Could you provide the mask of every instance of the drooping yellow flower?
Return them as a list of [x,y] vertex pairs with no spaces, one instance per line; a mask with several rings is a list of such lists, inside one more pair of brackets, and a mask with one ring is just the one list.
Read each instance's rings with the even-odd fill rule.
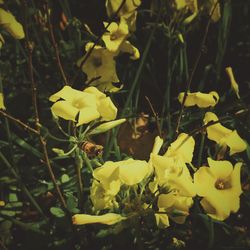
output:
[[78,225],[90,224],[97,223],[109,225],[112,225],[117,223],[121,221],[126,219],[126,217],[124,217],[119,214],[111,213],[106,213],[108,214],[100,215],[96,215],[98,216],[93,215],[83,214],[74,214],[76,215],[72,216],[72,220],[73,224]]
[[[81,69],[87,76],[87,80],[90,81],[94,81],[90,84],[92,84],[99,87],[99,85],[105,84],[106,90],[107,91],[112,87],[112,83],[118,83],[119,79],[116,72],[116,63],[114,59],[115,54],[104,48],[100,46],[96,45],[87,60],[83,65]],[[87,53],[91,48],[92,48],[93,44],[92,42],[86,44],[85,49]],[[76,66],[80,67],[82,62],[84,59],[86,55],[79,59]],[[114,86],[113,86],[114,89],[116,87]]]
[[3,93],[0,92],[0,109],[6,110],[4,109],[6,109],[4,103],[4,98]]
[[15,18],[11,13],[7,11],[2,8],[0,8],[0,26],[2,26],[10,35],[16,39],[23,39],[25,36],[24,32],[23,27]]
[[225,70],[229,78],[231,85],[231,87],[237,96],[238,99],[240,99],[239,91],[239,87],[238,84],[235,79],[232,68],[231,67],[227,67]]
[[[107,30],[108,31],[103,34],[102,39],[104,42],[106,47],[110,52],[115,53],[117,52],[121,45],[125,40],[127,37],[129,33],[128,26],[125,20],[122,17],[118,25],[116,22],[112,22],[108,27]],[[109,24],[106,22],[104,22],[105,27]]]
[[190,208],[193,204],[193,199],[190,197],[184,197],[175,192],[171,192],[167,194],[160,194],[158,198],[158,204],[157,202],[158,207],[161,211],[164,210],[168,213],[168,216],[174,221],[179,224],[183,224],[185,222],[186,218],[189,214],[189,210]]
[[102,183],[104,187],[107,190],[113,191],[113,195],[119,192],[119,186],[115,185],[116,189],[112,190],[110,186],[112,182],[117,182],[121,184],[119,185],[125,184],[131,186],[140,183],[147,175],[149,171],[149,166],[147,162],[145,161],[129,159],[123,161],[113,162],[109,161],[105,163],[102,167],[96,168],[93,173],[94,178],[95,178],[100,181],[101,185]]
[[240,178],[240,172],[242,163],[237,163],[233,168],[232,164],[228,161],[216,161],[208,158],[209,167],[201,167],[194,175],[194,182],[197,188],[197,194],[202,197],[201,204],[207,214],[213,218],[221,221],[226,219],[232,212],[235,213],[237,212],[240,206],[240,201],[239,197],[242,192]]
[[[216,124],[209,126],[206,128],[207,132],[207,135],[209,139],[214,141],[223,147],[227,147],[227,145],[230,149],[230,155],[246,150],[247,145],[246,144],[243,139],[239,136],[236,130],[232,130],[225,127],[219,123],[216,123]],[[206,124],[212,121],[216,121],[219,119],[218,118],[215,114],[211,112],[207,112],[205,115],[204,119],[204,123]]]
[[[202,108],[213,107],[217,104],[219,100],[219,96],[217,92],[213,91],[209,93],[208,94],[199,92],[189,93],[188,92],[187,97],[185,101],[184,106],[188,107],[197,105],[198,107]],[[179,102],[182,103],[184,96],[184,92],[181,92],[178,97]]]
[[98,118],[100,118],[105,121],[107,121],[115,119],[117,113],[117,109],[112,102],[111,99],[101,92],[94,87],[90,87],[82,91],[76,90],[68,86],[64,86],[61,90],[54,94],[49,98],[50,101],[55,102],[52,106],[51,109],[54,114],[66,120],[76,121],[77,114],[79,117],[77,121],[77,126],[88,123]]

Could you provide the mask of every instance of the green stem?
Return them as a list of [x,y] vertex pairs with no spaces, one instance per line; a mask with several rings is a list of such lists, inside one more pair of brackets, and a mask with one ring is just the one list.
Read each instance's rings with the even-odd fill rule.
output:
[[76,148],[75,152],[76,174],[78,182],[78,204],[80,208],[82,207],[83,203],[83,182],[81,174],[81,170],[83,165],[83,161],[81,153],[79,148]]
[[201,165],[203,151],[204,147],[205,137],[206,137],[205,133],[202,133],[201,137],[201,141],[200,143],[198,155],[197,166],[200,167]]

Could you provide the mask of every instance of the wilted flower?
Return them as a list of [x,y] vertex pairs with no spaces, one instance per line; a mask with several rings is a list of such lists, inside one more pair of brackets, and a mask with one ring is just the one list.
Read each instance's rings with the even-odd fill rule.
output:
[[24,32],[23,27],[15,18],[11,13],[7,11],[2,8],[0,8],[0,26],[2,26],[10,35],[16,39],[23,39],[25,36]]
[[[227,145],[230,149],[230,155],[246,150],[246,144],[243,139],[239,136],[236,130],[231,130],[225,127],[219,123],[216,123],[216,124],[209,126],[206,128],[207,132],[207,135],[209,139],[214,141],[223,147],[227,147]],[[207,112],[205,115],[204,119],[204,123],[206,124],[212,121],[216,121],[219,119],[218,118],[215,114],[211,112]]]
[[224,220],[229,216],[231,212],[236,213],[240,206],[240,201],[239,197],[242,192],[240,178],[240,172],[242,163],[236,163],[233,169],[232,164],[228,161],[216,161],[208,158],[209,167],[201,167],[194,175],[194,182],[197,188],[197,194],[202,197],[201,204],[207,214],[213,218],[219,220]]
[[117,113],[117,109],[109,97],[106,97],[106,95],[99,91],[94,87],[87,88],[83,91],[76,90],[68,86],[64,86],[61,90],[54,94],[49,98],[50,101],[55,102],[51,108],[52,112],[56,115],[66,120],[76,121],[77,114],[78,116],[77,122],[77,126],[88,123],[96,119],[101,118],[101,120],[108,121],[115,119]]
[[231,67],[227,67],[225,70],[229,78],[231,85],[231,87],[237,96],[238,99],[240,99],[239,92],[239,87],[234,77],[233,71]]
[[[208,94],[199,92],[189,93],[187,93],[187,96],[185,101],[184,106],[188,107],[197,105],[198,107],[202,108],[213,107],[217,104],[219,100],[219,96],[217,92],[213,91],[209,93]],[[184,92],[181,92],[178,97],[179,102],[182,103],[182,102],[184,98]]]
[[97,223],[109,225],[112,225],[117,223],[121,221],[126,219],[126,217],[124,217],[118,214],[112,213],[106,213],[108,214],[101,215],[97,215],[79,214],[74,214],[76,215],[72,216],[72,220],[73,224],[78,225],[90,224]]

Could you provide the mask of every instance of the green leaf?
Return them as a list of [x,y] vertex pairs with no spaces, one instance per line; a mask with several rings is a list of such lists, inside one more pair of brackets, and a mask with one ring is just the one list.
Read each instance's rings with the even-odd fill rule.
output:
[[52,214],[57,217],[60,218],[64,217],[65,215],[64,211],[60,208],[55,207],[51,207],[50,210],[51,214]]

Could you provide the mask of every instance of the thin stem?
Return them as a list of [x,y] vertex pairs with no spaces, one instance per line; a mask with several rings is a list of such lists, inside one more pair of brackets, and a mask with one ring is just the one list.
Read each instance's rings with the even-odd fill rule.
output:
[[43,150],[44,160],[44,161],[46,165],[51,179],[53,183],[55,189],[57,193],[59,199],[62,205],[65,209],[67,208],[65,200],[58,185],[48,156],[47,145],[45,138],[41,135],[41,128],[38,109],[37,96],[37,88],[33,72],[33,53],[34,43],[30,41],[29,36],[27,19],[28,17],[27,8],[27,4],[26,0],[23,0],[25,19],[24,25],[25,31],[25,39],[28,52],[28,65],[29,75],[31,83],[32,97],[32,101],[34,109],[35,117],[35,123],[36,129],[39,134],[39,140]]
[[197,68],[200,61],[201,56],[204,50],[204,45],[205,47],[206,40],[208,33],[209,28],[212,20],[212,18],[211,18],[217,6],[218,2],[219,1],[217,1],[214,6],[212,11],[210,14],[209,19],[206,26],[205,31],[200,47],[199,51],[194,63],[186,88],[183,99],[181,104],[181,108],[178,116],[176,129],[175,131],[177,135],[179,132],[179,128],[182,116],[184,110],[184,106],[187,98],[188,92],[190,89],[191,84],[195,73]]
[[81,170],[83,163],[83,161],[81,153],[79,148],[78,147],[75,151],[75,158],[76,168],[76,172],[78,183],[78,203],[79,207],[82,207],[83,203],[83,182],[81,174]]
[[201,166],[202,156],[204,147],[205,137],[205,133],[202,133],[201,136],[201,141],[199,147],[198,157],[197,164],[198,167]]
[[57,42],[56,42],[54,34],[52,25],[51,23],[49,9],[49,8],[47,0],[45,5],[48,21],[48,27],[51,40],[53,48],[54,48],[56,59],[57,64],[58,68],[63,80],[64,84],[65,85],[69,85],[61,62],[60,55]]

